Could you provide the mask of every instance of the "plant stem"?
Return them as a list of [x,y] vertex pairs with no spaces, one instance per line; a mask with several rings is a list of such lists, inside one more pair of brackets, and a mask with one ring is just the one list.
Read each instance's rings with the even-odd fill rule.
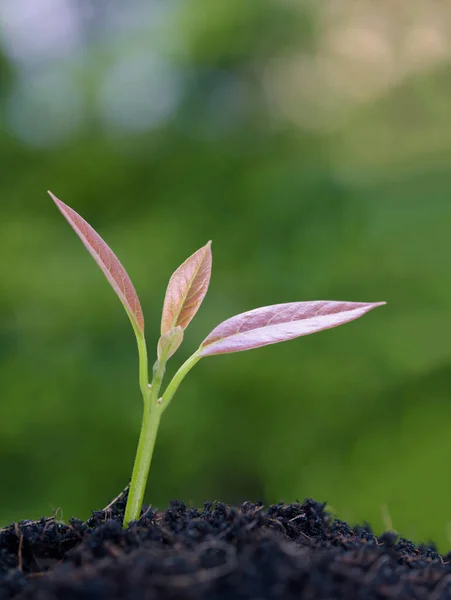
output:
[[139,359],[139,381],[141,392],[143,396],[144,403],[146,402],[146,398],[148,395],[149,390],[148,389],[149,378],[148,373],[148,363],[147,350],[145,338],[143,333],[139,330],[136,327],[132,321],[133,326],[137,342]]
[[149,399],[144,404],[142,425],[136,455],[125,513],[123,527],[127,527],[130,522],[138,520],[141,510],[150,466],[161,416],[161,411],[159,406],[151,406]]
[[[140,385],[143,395],[144,404],[142,425],[130,485],[129,494],[126,507],[123,526],[125,527],[132,521],[136,521],[140,515],[149,471],[162,412],[158,397],[166,366],[165,361],[157,361],[154,366],[152,384],[150,390],[147,382],[147,355],[144,336],[137,336],[140,361]],[[145,359],[146,365],[142,364]]]
[[199,351],[197,351],[188,358],[178,370],[167,387],[165,391],[161,400],[161,406],[162,412],[166,409],[172,399],[180,384],[189,371],[190,371],[201,358],[201,355],[198,354]]
[[[162,398],[159,401],[159,394],[166,367],[166,359],[157,360],[154,366],[152,383],[150,389],[144,378],[147,378],[147,354],[144,337],[137,335],[140,363],[140,384],[144,399],[143,418],[136,456],[133,469],[123,526],[127,527],[130,522],[138,520],[140,515],[149,471],[157,434],[162,413],[167,407],[181,382],[194,365],[199,361],[201,357],[198,351],[188,358],[176,373],[167,388]],[[146,367],[141,363],[146,360]]]

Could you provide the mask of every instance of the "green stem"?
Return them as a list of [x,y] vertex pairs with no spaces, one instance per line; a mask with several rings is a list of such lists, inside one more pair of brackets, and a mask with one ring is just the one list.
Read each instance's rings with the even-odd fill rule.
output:
[[147,354],[144,336],[137,335],[140,364],[140,385],[144,398],[143,418],[136,456],[133,469],[123,526],[127,527],[130,522],[138,520],[140,515],[155,443],[162,413],[168,406],[181,382],[194,365],[200,360],[201,356],[198,352],[194,353],[178,370],[169,384],[162,398],[159,399],[159,394],[166,367],[166,361],[164,357],[156,362],[154,366],[152,383],[149,389],[147,381]]
[[149,392],[148,387],[149,382],[148,369],[148,363],[147,350],[145,338],[143,333],[136,328],[132,320],[132,324],[134,329],[137,342],[139,359],[139,381],[140,387],[144,402],[145,403]]
[[157,434],[161,415],[161,411],[157,408],[153,411],[149,403],[144,404],[144,410],[141,431],[130,486],[123,526],[127,527],[130,522],[138,520],[140,515],[146,486],[149,471]]
[[197,351],[187,359],[179,369],[174,376],[171,381],[168,385],[165,391],[161,400],[161,406],[162,412],[166,409],[172,399],[180,384],[189,371],[190,371],[201,358],[201,355]]
[[136,456],[132,474],[128,498],[125,513],[123,526],[126,527],[130,522],[139,519],[156,439],[162,412],[160,403],[158,401],[158,396],[166,366],[165,362],[157,361],[154,366],[152,384],[150,390],[147,384],[144,396],[143,418]]

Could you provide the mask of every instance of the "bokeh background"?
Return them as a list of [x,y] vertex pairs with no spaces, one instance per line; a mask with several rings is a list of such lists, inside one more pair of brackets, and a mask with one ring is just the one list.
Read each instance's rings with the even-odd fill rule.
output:
[[386,306],[345,327],[250,352],[204,359],[186,378],[161,424],[146,500],[159,508],[176,498],[201,507],[203,500],[289,502],[311,496],[328,503],[340,518],[353,522],[369,521],[377,532],[388,526],[417,541],[433,539],[446,551],[451,543],[451,3],[408,0],[226,0],[0,0],[0,524],[53,513],[83,518],[106,505],[129,480],[140,425],[141,409],[134,336],[125,313],[105,279],[46,194],[48,188],[85,217],[115,250],[135,282],[146,316],[149,351],[153,360],[166,284],[174,268],[209,239],[213,239],[214,267],[210,292],[169,368],[171,375],[216,324],[240,311],[283,301],[326,299],[389,302]]

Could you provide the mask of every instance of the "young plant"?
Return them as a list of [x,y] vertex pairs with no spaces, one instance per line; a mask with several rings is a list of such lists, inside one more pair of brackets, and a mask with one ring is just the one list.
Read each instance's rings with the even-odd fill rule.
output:
[[218,325],[203,341],[198,348],[177,371],[162,394],[161,387],[168,359],[177,351],[183,340],[184,331],[197,312],[206,294],[209,285],[212,265],[211,242],[202,247],[185,261],[172,275],[167,288],[162,311],[161,332],[157,348],[157,359],[153,366],[152,380],[149,384],[147,351],[144,330],[144,317],[136,291],[127,273],[114,253],[90,225],[71,208],[49,192],[57,207],[75,231],[103,272],[121,301],[131,322],[136,337],[139,357],[139,381],[144,404],[141,430],[130,485],[124,520],[124,527],[139,518],[160,419],[185,376],[200,359],[204,357],[247,350],[292,339],[341,325],[356,319],[385,302],[369,303],[334,301],[291,302],[258,308],[232,317]]

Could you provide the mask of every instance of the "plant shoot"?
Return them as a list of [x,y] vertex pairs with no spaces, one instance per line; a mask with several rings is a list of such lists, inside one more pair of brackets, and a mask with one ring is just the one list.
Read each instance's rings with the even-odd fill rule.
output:
[[182,364],[162,394],[161,389],[168,359],[173,356],[183,341],[184,331],[196,314],[207,292],[210,281],[212,264],[211,241],[199,249],[177,268],[169,280],[162,311],[161,334],[157,347],[157,358],[153,366],[151,383],[149,382],[147,350],[144,332],[144,318],[139,299],[131,280],[118,258],[92,227],[79,215],[50,192],[49,193],[57,207],[75,231],[106,277],[121,301],[131,322],[137,341],[139,361],[139,380],[143,401],[143,417],[124,519],[124,527],[139,518],[160,420],[185,376],[200,359],[206,356],[244,351],[296,338],[341,325],[356,319],[386,302],[369,303],[334,301],[291,302],[258,308],[232,317],[219,324],[203,341],[198,349]]

